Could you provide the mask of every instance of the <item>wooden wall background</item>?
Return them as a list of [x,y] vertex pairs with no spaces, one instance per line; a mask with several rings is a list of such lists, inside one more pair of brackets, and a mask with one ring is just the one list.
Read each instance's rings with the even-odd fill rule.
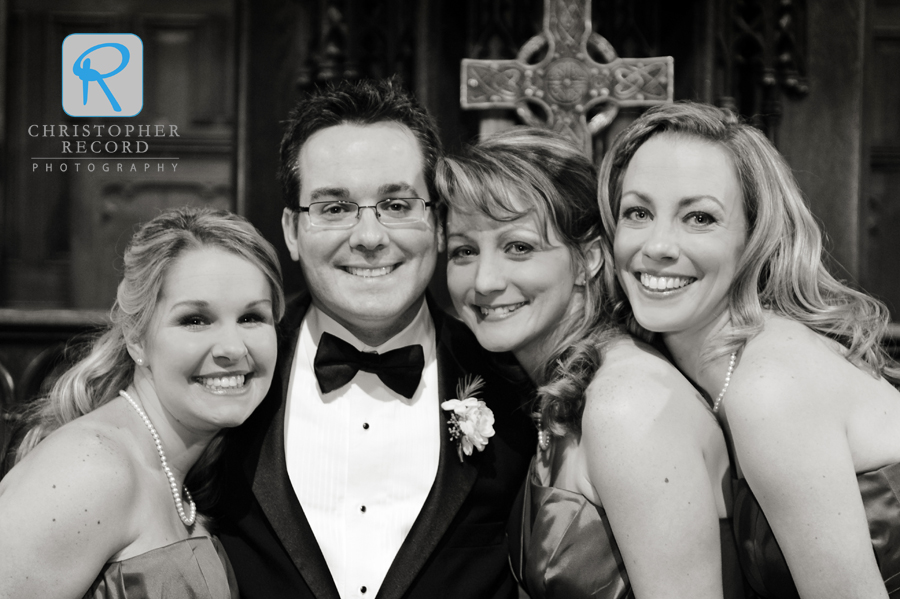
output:
[[[111,304],[117,279],[117,260],[135,225],[166,207],[186,203],[226,207],[244,214],[281,250],[289,292],[303,289],[302,276],[284,251],[280,227],[282,204],[276,173],[281,124],[301,90],[335,78],[399,74],[438,120],[446,145],[452,152],[477,136],[482,120],[515,123],[513,112],[470,112],[459,109],[459,65],[462,58],[511,58],[541,26],[542,0],[0,0],[0,404],[26,400],[61,357],[66,341],[76,333],[94,330]],[[886,300],[897,315],[900,304],[900,148],[900,0],[592,0],[593,26],[624,56],[675,56],[675,97],[733,106],[763,128],[787,157],[829,238],[829,251],[844,277]],[[26,125],[92,121],[67,117],[59,103],[60,42],[69,32],[129,31],[140,35],[145,45],[145,107],[134,124],[176,124],[182,137],[154,142],[153,153],[180,157],[178,171],[125,176],[113,174],[32,173],[30,157],[46,155],[53,140],[29,138]],[[432,284],[439,299],[447,298],[441,275]],[[8,379],[17,387],[13,398],[2,399]],[[625,112],[609,133],[613,133],[635,115]]]

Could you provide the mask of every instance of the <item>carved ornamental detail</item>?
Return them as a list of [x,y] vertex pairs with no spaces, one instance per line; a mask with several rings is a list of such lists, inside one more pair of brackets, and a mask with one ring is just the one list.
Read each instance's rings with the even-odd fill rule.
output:
[[593,135],[608,126],[616,116],[620,107],[650,105],[673,101],[674,60],[670,57],[636,58],[620,58],[606,39],[591,30],[590,0],[544,0],[544,19],[543,32],[531,38],[520,50],[515,60],[489,60],[463,59],[461,70],[461,105],[468,109],[515,108],[519,116],[530,125],[553,129],[572,138],[590,155]]
[[748,117],[775,142],[782,111],[782,98],[786,95],[797,97],[805,96],[809,90],[806,77],[807,27],[806,0],[717,0],[716,47],[718,92],[716,103]]

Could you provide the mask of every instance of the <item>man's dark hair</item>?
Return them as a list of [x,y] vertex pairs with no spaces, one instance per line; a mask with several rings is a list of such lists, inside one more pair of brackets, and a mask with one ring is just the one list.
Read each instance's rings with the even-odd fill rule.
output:
[[325,128],[342,124],[367,125],[385,122],[394,122],[407,126],[418,140],[423,160],[423,172],[431,199],[438,200],[434,184],[434,172],[436,163],[443,150],[434,121],[417,101],[402,88],[397,76],[387,79],[351,81],[341,80],[310,92],[300,99],[290,114],[281,144],[279,173],[286,205],[291,210],[298,211],[301,183],[298,159],[302,147],[313,134]]

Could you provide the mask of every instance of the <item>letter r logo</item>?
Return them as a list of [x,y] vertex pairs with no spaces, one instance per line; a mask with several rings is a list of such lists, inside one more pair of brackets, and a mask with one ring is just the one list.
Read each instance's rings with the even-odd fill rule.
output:
[[122,33],[118,34],[72,34],[66,37],[62,45],[62,107],[67,114],[74,117],[132,117],[140,113],[143,106],[143,45],[141,39],[134,34]]

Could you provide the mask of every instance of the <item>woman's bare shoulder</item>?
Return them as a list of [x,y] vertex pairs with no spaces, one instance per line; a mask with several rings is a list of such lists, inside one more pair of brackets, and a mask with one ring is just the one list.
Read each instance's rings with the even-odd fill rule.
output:
[[823,417],[829,410],[829,399],[840,393],[849,378],[866,378],[870,376],[847,361],[839,344],[813,331],[801,323],[779,316],[767,317],[764,329],[747,343],[740,355],[726,399],[732,415],[740,414],[743,421],[770,420],[774,418]]
[[76,419],[51,434],[40,443],[11,470],[0,485],[0,554],[5,555],[0,570],[0,577],[15,596],[44,596],[61,590],[83,592],[108,560],[135,540],[138,505],[140,501],[135,460],[127,445],[128,432],[96,419]]
[[623,426],[642,428],[664,426],[669,423],[673,426],[680,426],[689,421],[702,421],[703,426],[715,424],[706,403],[695,387],[655,348],[634,339],[623,339],[613,343],[606,349],[601,367],[586,392],[586,401],[583,425],[587,431],[601,430]]
[[746,366],[757,365],[774,368],[776,372],[788,368],[793,368],[810,363],[810,357],[814,357],[816,362],[844,360],[842,347],[836,341],[827,338],[801,323],[785,317],[776,315],[768,315],[762,330],[748,341],[742,353],[742,360]]
[[120,515],[131,502],[136,485],[135,454],[126,432],[110,423],[94,419],[79,418],[61,427],[46,437],[10,471],[0,488],[0,496],[25,497],[33,493],[38,494],[42,500],[50,500],[61,505],[77,505],[87,508],[93,506]]
[[589,393],[597,394],[603,398],[614,398],[624,393],[632,397],[636,394],[640,396],[649,395],[656,397],[662,391],[695,395],[696,390],[680,371],[657,349],[641,341],[631,338],[623,338],[613,341],[604,351],[602,363],[589,389]]

